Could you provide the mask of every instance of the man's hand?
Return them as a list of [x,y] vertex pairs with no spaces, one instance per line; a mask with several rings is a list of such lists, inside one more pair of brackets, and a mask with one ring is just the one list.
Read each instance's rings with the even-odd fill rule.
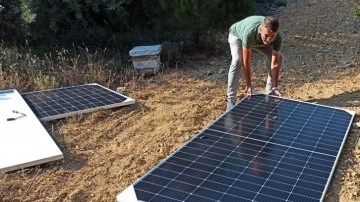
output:
[[247,84],[245,91],[245,92],[247,96],[251,96],[252,94],[252,89],[251,84],[249,87]]
[[280,97],[281,95],[280,91],[277,89],[273,90],[272,90],[270,94],[276,96]]

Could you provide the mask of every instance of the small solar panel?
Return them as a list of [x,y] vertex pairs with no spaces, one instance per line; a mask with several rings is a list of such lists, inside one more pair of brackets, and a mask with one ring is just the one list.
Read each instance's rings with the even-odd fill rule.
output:
[[258,94],[242,100],[230,110],[226,112],[219,118],[129,187],[121,192],[117,197],[117,201],[125,202],[136,201],[156,202],[199,201],[229,202],[238,201],[322,201],[325,194],[351,126],[355,113],[341,109],[283,98]]
[[81,85],[47,90],[24,93],[21,94],[26,102],[40,120],[50,120],[62,118],[77,114],[89,112],[100,109],[112,108],[132,104],[135,102],[133,99],[116,92],[97,84],[85,84]]

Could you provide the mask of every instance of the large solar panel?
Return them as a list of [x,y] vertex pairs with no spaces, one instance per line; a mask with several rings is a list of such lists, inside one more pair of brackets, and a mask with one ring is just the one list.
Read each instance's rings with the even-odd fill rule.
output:
[[47,90],[24,93],[22,95],[24,99],[40,120],[50,120],[62,118],[77,114],[89,112],[100,109],[104,109],[117,107],[132,104],[135,102],[133,99],[116,92],[97,84],[86,84],[82,85]]
[[341,109],[283,98],[279,98],[262,94],[258,94],[242,100],[235,107],[228,111],[141,178],[120,193],[117,197],[117,201],[125,202],[138,201],[152,202],[201,201],[227,202],[240,201],[322,201],[324,197],[352,123],[355,113]]

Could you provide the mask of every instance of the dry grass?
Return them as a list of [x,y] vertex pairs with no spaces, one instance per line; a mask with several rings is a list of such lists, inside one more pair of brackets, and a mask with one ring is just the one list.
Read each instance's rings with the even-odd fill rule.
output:
[[15,88],[22,92],[56,88],[58,87],[75,85],[87,83],[98,83],[107,87],[122,86],[134,77],[134,72],[124,57],[105,49],[90,50],[85,47],[76,47],[72,50],[61,49],[46,53],[40,56],[33,53],[30,48],[26,49],[11,48],[0,45],[0,89]]

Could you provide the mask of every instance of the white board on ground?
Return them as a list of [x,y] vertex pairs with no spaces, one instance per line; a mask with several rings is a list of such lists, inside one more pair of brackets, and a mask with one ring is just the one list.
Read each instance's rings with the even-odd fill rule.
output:
[[22,97],[17,90],[13,89],[8,90],[1,90],[0,93],[0,172],[7,172],[52,161],[63,159],[63,154],[49,134]]

